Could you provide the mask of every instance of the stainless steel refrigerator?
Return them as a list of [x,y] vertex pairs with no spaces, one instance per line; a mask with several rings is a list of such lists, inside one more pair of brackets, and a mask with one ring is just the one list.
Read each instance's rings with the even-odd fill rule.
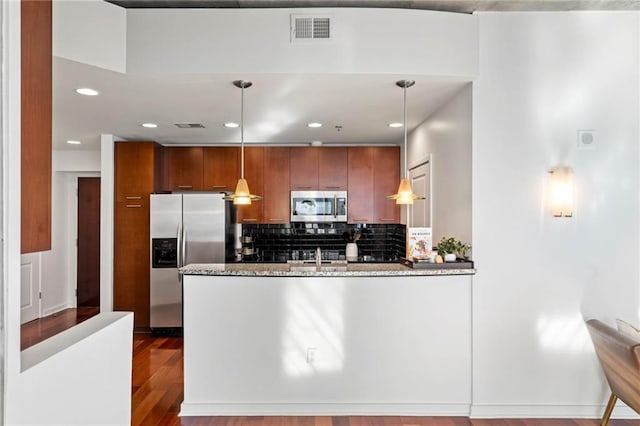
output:
[[[228,256],[225,241],[232,238],[234,217],[232,209],[232,204],[223,200],[224,194],[202,193],[177,193],[173,194],[151,194],[150,232],[151,238],[150,300],[150,326],[155,333],[171,331],[180,332],[182,325],[182,277],[178,272],[178,268],[191,263],[223,263]],[[233,240],[231,240],[231,256],[233,256]]]

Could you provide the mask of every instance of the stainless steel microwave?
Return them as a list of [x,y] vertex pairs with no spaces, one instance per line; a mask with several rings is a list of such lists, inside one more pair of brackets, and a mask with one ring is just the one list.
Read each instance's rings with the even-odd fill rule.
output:
[[347,222],[347,191],[291,191],[291,222]]

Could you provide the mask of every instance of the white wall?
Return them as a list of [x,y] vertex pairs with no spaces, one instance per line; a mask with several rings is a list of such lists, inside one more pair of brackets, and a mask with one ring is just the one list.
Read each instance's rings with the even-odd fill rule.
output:
[[7,406],[7,425],[129,425],[131,417],[131,381],[133,326],[133,313],[113,313],[101,314],[23,351],[21,356],[22,368],[20,379],[11,386],[11,404]]
[[[255,10],[245,9],[130,9],[127,13],[127,72],[140,73],[374,73],[440,75],[447,76],[474,76],[477,70],[477,22],[473,15],[414,10],[354,8],[314,9],[276,9]],[[332,15],[335,27],[335,39],[328,42],[290,43],[290,17],[291,13],[300,14],[327,13]]]
[[75,290],[76,286],[76,260],[77,256],[75,241],[77,237],[77,178],[81,176],[100,176],[100,151],[53,151],[52,207],[52,243],[51,250],[40,253],[35,260],[39,261],[42,272],[40,286],[42,297],[41,315],[46,316],[65,309],[76,306]]
[[126,9],[100,0],[53,0],[53,55],[119,72],[126,72]]
[[102,134],[101,137],[101,176],[100,249],[100,312],[107,312],[113,310],[113,256],[114,248],[113,244],[114,234],[114,140],[124,140],[124,139]]
[[2,360],[4,365],[5,387],[4,410],[12,404],[11,391],[19,379],[20,363],[20,186],[20,38],[20,2],[0,2],[3,11],[2,34],[3,75],[1,96],[3,97],[2,122],[2,184],[2,222],[4,237],[1,242],[4,269],[2,278],[4,294],[5,329]]
[[[320,414],[415,415],[466,415],[471,401],[471,275],[448,276],[346,277],[281,277],[203,276],[186,275],[184,286],[184,398],[180,415],[316,415]],[[308,348],[316,349],[313,361],[308,358]]]
[[[601,372],[582,318],[596,317],[609,322],[618,316],[638,323],[639,278],[638,267],[638,115],[639,53],[637,13],[576,12],[572,13],[480,13],[480,71],[473,85],[473,251],[478,272],[473,285],[474,360],[473,375],[473,416],[600,416],[606,395]],[[557,164],[568,164],[575,169],[576,203],[574,218],[552,218],[544,201],[548,169]],[[596,149],[577,150],[577,129],[596,129]]]
[[428,160],[431,154],[432,190],[432,208],[433,238],[434,246],[443,237],[453,236],[464,242],[471,243],[471,203],[472,189],[471,185],[472,93],[471,85],[467,85],[455,96],[416,128],[408,137],[408,161],[410,169]]

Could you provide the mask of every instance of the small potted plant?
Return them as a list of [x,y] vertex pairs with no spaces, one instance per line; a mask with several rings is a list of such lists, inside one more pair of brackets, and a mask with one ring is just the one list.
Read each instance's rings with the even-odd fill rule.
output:
[[456,258],[461,258],[461,259],[466,257],[466,252],[470,247],[469,245],[458,240],[452,237],[443,237],[438,244],[436,248],[438,252],[438,254],[444,257],[445,262],[455,262]]

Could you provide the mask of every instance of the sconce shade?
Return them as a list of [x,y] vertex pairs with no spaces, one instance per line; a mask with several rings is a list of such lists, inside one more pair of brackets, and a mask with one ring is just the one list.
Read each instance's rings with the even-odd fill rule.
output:
[[414,194],[411,185],[410,180],[406,178],[402,178],[401,180],[396,194],[390,195],[386,197],[387,199],[396,200],[396,204],[412,205],[415,199],[425,199],[425,197]]
[[574,194],[573,175],[573,171],[571,167],[558,166],[560,167],[554,167],[550,172],[550,184],[549,199],[551,214],[555,217],[572,217],[573,215]]

